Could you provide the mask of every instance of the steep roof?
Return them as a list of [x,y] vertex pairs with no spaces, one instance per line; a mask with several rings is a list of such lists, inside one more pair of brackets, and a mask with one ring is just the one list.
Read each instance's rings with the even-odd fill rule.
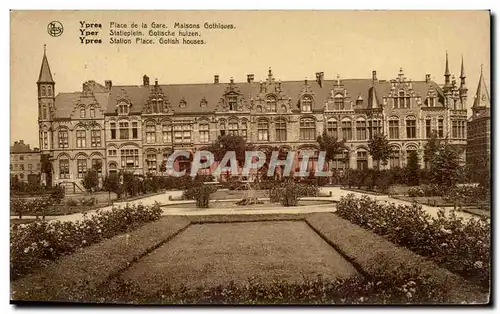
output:
[[45,52],[44,53],[42,63],[39,76],[38,83],[54,83],[50,69],[50,68]]
[[23,140],[19,140],[21,141],[16,141],[15,140],[14,145],[11,146],[11,153],[30,153],[37,152],[37,150],[33,149],[31,149],[29,145],[25,144]]
[[[108,113],[115,113],[118,103],[123,100],[131,105],[130,112],[142,112],[150,97],[155,91],[163,93],[165,101],[169,103],[171,110],[175,113],[207,113],[217,111],[219,103],[229,89],[230,83],[173,84],[163,85],[132,85],[112,86],[109,91],[103,86],[90,80],[86,84],[100,106]],[[276,86],[280,85],[280,93],[291,100],[292,109],[298,109],[300,97],[305,94],[311,94],[314,100],[312,109],[322,111],[333,90],[344,89],[356,109],[378,108],[383,102],[383,98],[391,94],[392,82],[381,80],[375,82],[371,79],[345,79],[341,81],[333,80],[324,80],[321,85],[314,81],[284,81],[279,83],[273,80],[262,82],[267,89],[267,93],[276,93]],[[75,105],[94,101],[93,98],[85,97],[83,92],[76,92],[72,93],[61,93],[56,96],[56,117],[70,117]],[[232,82],[232,88],[241,94],[249,107],[252,99],[255,100],[262,95],[260,82]],[[437,94],[443,95],[442,89],[434,82],[412,81],[411,85],[414,92],[424,99],[431,87],[439,93]],[[364,103],[360,106],[356,106],[356,99],[362,99]],[[187,106],[180,106],[180,102],[185,102]],[[206,101],[206,105],[201,106],[202,101]]]
[[477,89],[476,94],[474,97],[474,102],[472,108],[482,107],[486,107],[489,108],[490,106],[490,99],[486,84],[483,75],[483,70],[481,65],[481,72]]

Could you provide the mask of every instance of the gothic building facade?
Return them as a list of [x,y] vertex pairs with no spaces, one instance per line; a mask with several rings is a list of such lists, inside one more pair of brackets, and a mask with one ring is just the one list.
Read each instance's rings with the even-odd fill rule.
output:
[[318,151],[316,139],[324,130],[331,135],[347,141],[346,151],[329,165],[335,169],[372,167],[372,161],[368,151],[368,139],[376,133],[385,133],[395,151],[385,168],[404,166],[410,151],[417,151],[422,161],[424,145],[434,129],[442,138],[448,138],[452,144],[466,148],[467,97],[463,60],[459,86],[450,73],[447,55],[443,85],[434,82],[428,74],[416,81],[406,78],[402,69],[390,80],[379,79],[375,70],[368,79],[345,79],[337,75],[335,80],[325,80],[323,72],[317,72],[315,80],[283,81],[277,79],[270,68],[266,79],[256,82],[253,74],[248,74],[246,82],[235,82],[232,78],[227,82],[221,82],[216,74],[213,82],[204,84],[160,84],[156,79],[152,84],[145,74],[140,85],[114,86],[111,80],[102,85],[92,81],[84,82],[81,91],[56,94],[56,88],[45,52],[38,81],[40,151],[47,166],[44,178],[48,183],[79,182],[88,168],[98,165],[101,174],[127,169],[138,174],[159,173],[161,164],[173,150],[200,150],[210,145],[219,135],[230,134],[240,135],[260,149],[267,150],[278,147],[287,150],[302,151]]

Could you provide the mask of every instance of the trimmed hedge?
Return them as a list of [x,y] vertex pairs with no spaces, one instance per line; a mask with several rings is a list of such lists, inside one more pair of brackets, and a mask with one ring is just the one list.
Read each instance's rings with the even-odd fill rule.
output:
[[438,212],[438,217],[432,217],[417,204],[407,205],[397,205],[390,203],[380,203],[366,196],[358,198],[350,194],[342,198],[337,206],[336,214],[343,218],[383,236],[392,242],[407,248],[423,256],[428,257],[434,262],[451,271],[458,274],[471,281],[479,284],[486,289],[490,286],[490,223],[486,218],[465,220],[456,216],[454,210],[447,217],[442,210]]
[[61,256],[72,253],[77,250],[124,232],[132,230],[145,223],[159,219],[162,212],[161,206],[157,203],[151,206],[135,205],[127,204],[124,208],[114,207],[105,211],[98,210],[95,214],[88,216],[84,213],[84,218],[75,222],[45,221],[38,220],[32,223],[24,225],[12,225],[10,229],[10,250],[11,278],[16,279],[46,265]]

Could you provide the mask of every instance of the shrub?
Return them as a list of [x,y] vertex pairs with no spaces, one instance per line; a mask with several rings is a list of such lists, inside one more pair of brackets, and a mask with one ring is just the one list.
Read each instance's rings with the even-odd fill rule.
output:
[[198,208],[208,208],[210,194],[211,194],[217,191],[217,187],[213,185],[198,184],[198,185],[192,187],[184,191],[182,197],[186,200],[196,200],[196,204]]
[[84,219],[73,222],[66,222],[54,221],[48,222],[39,220],[25,225],[13,225],[10,229],[10,256],[11,278],[15,279],[31,272],[43,266],[61,256],[69,254],[76,250],[133,229],[145,223],[159,219],[162,212],[159,203],[149,206],[127,204],[124,208],[116,207],[106,211],[99,210],[91,216],[84,215]]
[[59,185],[58,185],[54,187],[50,195],[51,200],[56,204],[60,204],[62,200],[63,200],[65,195],[65,191],[63,187]]
[[92,206],[96,204],[97,203],[96,198],[92,197],[90,198],[81,198],[79,201],[81,206]]
[[434,196],[444,196],[446,192],[446,189],[441,186],[434,184],[430,184],[428,185],[422,185],[421,187],[424,193],[424,196],[429,196],[427,197]]
[[365,196],[358,198],[351,194],[346,197],[342,197],[337,207],[337,214],[341,217],[385,237],[390,241],[407,248],[423,256],[429,257],[434,262],[470,280],[477,282],[486,288],[489,286],[490,274],[490,222],[485,218],[464,220],[456,216],[453,210],[449,216],[445,216],[444,211],[438,211],[438,218],[432,217],[417,204],[407,205],[396,205],[389,203],[381,204],[370,198]]
[[408,196],[413,197],[421,197],[425,195],[424,192],[424,190],[420,187],[412,187],[408,189]]
[[311,184],[300,183],[292,181],[287,181],[280,183],[275,183],[269,188],[270,202],[274,203],[279,202],[284,206],[297,206],[299,198],[303,197],[312,196],[317,196],[319,192],[318,186]]

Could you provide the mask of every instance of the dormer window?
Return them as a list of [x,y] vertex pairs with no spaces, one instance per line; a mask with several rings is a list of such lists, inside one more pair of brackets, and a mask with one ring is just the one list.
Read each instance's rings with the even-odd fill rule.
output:
[[363,103],[363,99],[361,95],[360,94],[356,101],[356,105],[359,106],[361,106]]
[[129,108],[128,104],[124,103],[120,103],[118,107],[118,113],[121,114],[128,114],[129,110]]
[[302,109],[303,112],[308,112],[312,111],[312,101],[311,97],[306,95],[306,96],[303,97],[301,101]]
[[259,104],[256,108],[256,112],[258,113],[262,113],[262,108]]
[[161,113],[164,111],[163,106],[164,103],[162,98],[151,99],[151,108],[153,113]]
[[205,108],[207,105],[207,100],[204,98],[203,98],[200,103],[200,107]]
[[236,111],[237,109],[237,95],[228,95],[227,98],[229,109],[229,111]]
[[80,118],[85,118],[85,108],[81,108],[80,111]]
[[398,92],[398,97],[397,95],[394,99],[394,107],[395,109],[400,108],[410,108],[410,97],[404,94],[406,93],[402,90]]
[[180,102],[179,107],[182,108],[186,108],[187,104],[188,103],[184,100],[186,99],[182,99]]
[[334,110],[344,110],[345,108],[345,103],[344,98],[342,94],[336,94],[334,97]]
[[268,96],[266,99],[267,108],[268,112],[276,112],[277,110],[276,103],[276,99],[275,97],[271,95],[272,96]]
[[428,100],[428,107],[435,107],[436,105],[435,101],[435,97],[429,97]]

